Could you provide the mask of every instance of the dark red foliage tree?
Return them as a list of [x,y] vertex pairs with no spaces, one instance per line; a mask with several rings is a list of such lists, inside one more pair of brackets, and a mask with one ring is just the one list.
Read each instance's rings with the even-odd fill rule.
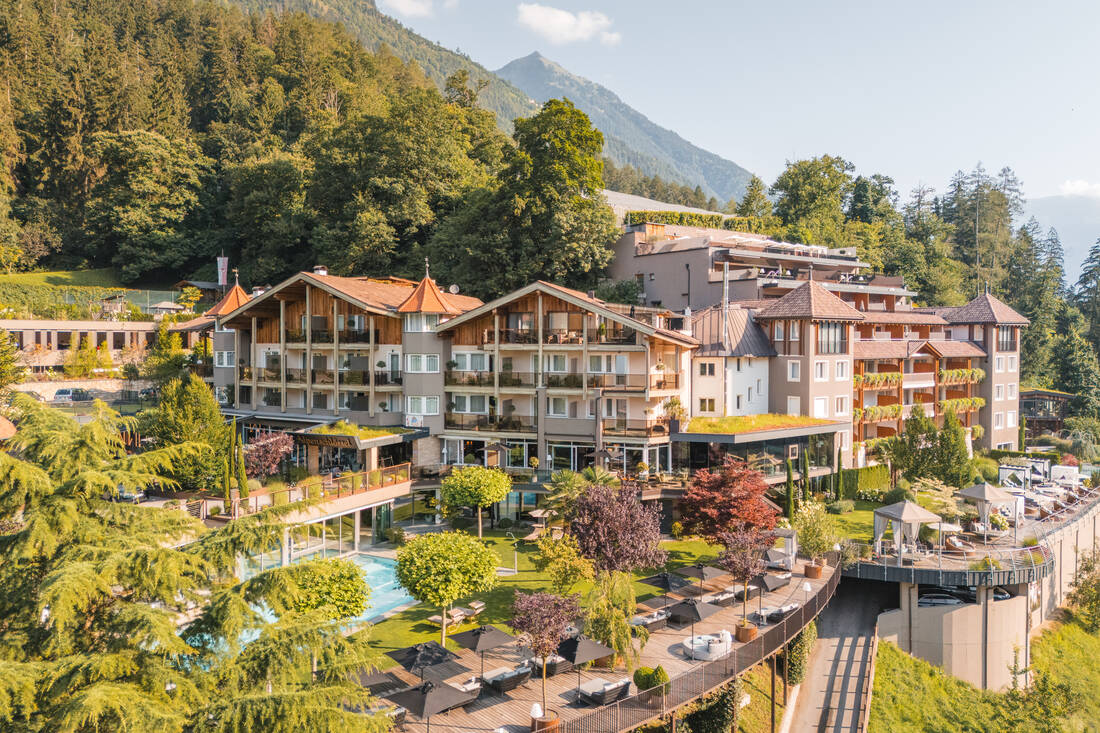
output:
[[569,530],[577,540],[581,554],[590,559],[598,571],[631,571],[643,568],[655,568],[664,564],[668,554],[659,547],[660,537],[660,507],[655,504],[648,506],[642,505],[635,490],[625,486],[617,487],[595,485],[590,487],[576,500]]
[[260,435],[245,447],[245,469],[248,477],[263,480],[277,472],[281,461],[293,450],[293,439],[285,432],[268,432]]
[[512,612],[511,628],[523,635],[525,644],[542,662],[542,709],[546,711],[546,662],[548,657],[556,652],[559,644],[566,636],[566,630],[580,614],[580,608],[576,595],[564,596],[543,592],[527,593],[517,592],[514,597]]
[[765,498],[767,486],[761,473],[749,467],[746,462],[732,455],[727,455],[718,471],[703,469],[696,473],[681,502],[681,522],[687,532],[703,536],[713,542],[719,542],[721,534],[740,527],[749,526],[768,531],[775,527],[777,511]]
[[[746,524],[721,534],[718,538],[724,547],[717,560],[718,564],[746,587],[751,579],[765,571],[764,553],[775,543],[775,534],[770,531],[764,531],[751,525]],[[747,616],[747,604],[749,593],[743,593],[743,623]]]

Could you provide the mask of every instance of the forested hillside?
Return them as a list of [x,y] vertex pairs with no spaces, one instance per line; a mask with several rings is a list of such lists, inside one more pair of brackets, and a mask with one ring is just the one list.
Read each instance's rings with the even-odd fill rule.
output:
[[495,114],[502,129],[510,132],[514,118],[530,116],[538,109],[528,95],[468,57],[424,38],[404,26],[400,22],[378,10],[374,0],[226,0],[231,3],[253,11],[302,12],[323,20],[342,24],[370,50],[375,50],[384,45],[401,59],[413,62],[442,90],[448,77],[460,70],[466,70],[473,82],[485,81],[485,86],[479,95],[479,105]]
[[[421,274],[433,225],[460,207],[471,192],[491,193],[523,150],[499,131],[491,114],[477,107],[477,93],[460,74],[443,95],[421,72],[387,52],[370,53],[346,31],[302,14],[247,14],[220,4],[165,0],[20,0],[0,7],[0,75],[8,94],[0,96],[0,221],[3,225],[0,249],[9,267],[28,267],[37,262],[71,266],[114,266],[125,282],[147,279],[175,280],[213,262],[216,253],[227,253],[248,283],[273,282],[293,271],[322,261],[341,274]],[[599,227],[577,238],[576,246],[596,245],[600,265],[611,234]],[[570,211],[573,180],[561,180],[550,196],[561,215]],[[579,262],[575,273],[558,273],[566,281],[594,277],[592,266]],[[564,116],[579,135],[596,135],[586,118]],[[540,207],[540,192],[525,190],[528,216]],[[555,238],[570,231],[559,227],[554,233],[541,233],[550,259]],[[529,163],[526,172],[509,172],[511,185],[531,183]],[[600,188],[598,145],[590,164]],[[497,284],[480,277],[481,292],[490,293]]]

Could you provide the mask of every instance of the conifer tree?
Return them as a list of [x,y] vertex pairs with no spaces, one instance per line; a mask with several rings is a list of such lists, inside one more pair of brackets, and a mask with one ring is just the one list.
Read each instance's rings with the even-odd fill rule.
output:
[[795,495],[795,489],[793,477],[793,469],[791,460],[788,458],[786,462],[786,516],[788,520],[793,520],[797,499]]
[[943,426],[937,435],[935,477],[947,484],[959,488],[967,485],[971,476],[970,463],[965,441],[965,432],[954,410],[950,408],[945,412]]

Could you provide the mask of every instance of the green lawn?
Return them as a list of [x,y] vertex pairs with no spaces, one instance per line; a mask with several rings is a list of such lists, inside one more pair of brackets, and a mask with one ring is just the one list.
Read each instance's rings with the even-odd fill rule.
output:
[[842,536],[856,540],[870,542],[873,538],[873,511],[883,505],[878,502],[855,500],[855,509],[851,512],[839,515],[833,515]]
[[[502,577],[494,590],[477,596],[487,604],[476,624],[489,623],[508,631],[512,598],[516,591],[530,592],[549,589],[546,575],[535,571],[533,559],[537,552],[534,543],[522,543],[517,549],[519,574]],[[439,638],[439,628],[426,622],[428,617],[439,613],[439,609],[421,604],[393,616],[375,625],[371,632],[372,644],[382,652],[404,647],[422,641]],[[661,544],[669,553],[669,561],[677,565],[714,559],[718,549],[701,541],[669,541]],[[485,542],[499,555],[501,567],[513,568],[513,551],[511,541],[502,530],[484,532]],[[636,583],[635,586],[639,601],[658,595],[652,587]],[[472,628],[473,622],[449,628],[449,632]],[[578,589],[582,594],[588,590],[586,586]],[[449,641],[447,646],[458,649],[456,645]]]
[[112,268],[102,268],[100,269],[64,271],[49,271],[8,274],[0,274],[0,283],[8,283],[26,285],[120,287],[124,287]]

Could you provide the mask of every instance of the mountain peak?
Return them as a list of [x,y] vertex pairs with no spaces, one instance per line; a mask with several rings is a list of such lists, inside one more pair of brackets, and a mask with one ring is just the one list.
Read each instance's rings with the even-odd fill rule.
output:
[[604,154],[619,165],[630,164],[648,175],[658,175],[667,180],[688,185],[701,185],[707,195],[716,197],[722,202],[742,196],[752,174],[735,163],[695,146],[672,131],[659,126],[621,100],[614,92],[592,81],[577,75],[536,51],[528,55],[514,60],[494,72],[500,77],[513,84],[540,104],[552,98],[567,98],[588,115],[592,122],[605,136]]

